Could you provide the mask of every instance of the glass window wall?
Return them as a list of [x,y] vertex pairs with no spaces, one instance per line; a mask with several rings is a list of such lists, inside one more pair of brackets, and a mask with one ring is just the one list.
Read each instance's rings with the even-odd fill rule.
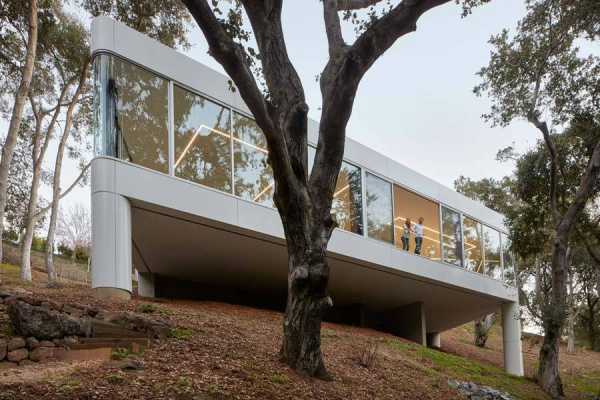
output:
[[483,259],[482,246],[483,242],[482,237],[482,227],[479,222],[468,217],[463,217],[464,243],[464,262],[467,269],[480,273],[484,273],[483,264]]
[[333,198],[331,212],[336,218],[339,228],[345,230],[359,234],[363,234],[362,211],[361,169],[343,161],[337,180]]
[[[98,91],[105,93],[102,116],[103,120],[105,138],[100,138],[99,147],[109,155],[116,156],[142,166],[168,174],[168,81],[154,74],[116,57],[104,55],[99,63],[101,68],[96,74],[97,78],[105,80],[99,83]],[[115,147],[106,148],[111,145]]]
[[240,197],[273,207],[274,180],[271,167],[268,163],[268,153],[265,136],[254,120],[233,112],[233,120],[234,160],[235,194]]
[[174,157],[174,172],[176,176],[226,192],[232,192],[231,179],[230,110],[177,86],[174,86],[174,126],[175,130],[174,139],[175,148]]
[[501,280],[502,278],[501,255],[500,236],[500,232],[494,229],[484,225],[483,230],[484,258],[484,266],[486,274],[496,279]]
[[392,189],[390,183],[367,172],[366,174],[366,192],[367,214],[368,236],[385,242],[393,243],[393,221],[392,198]]
[[460,214],[443,206],[442,209],[442,252],[444,261],[458,266],[462,266],[462,244],[461,221]]
[[440,231],[439,205],[401,187],[394,185],[394,215],[395,243],[396,247],[424,256],[433,260],[441,260]]
[[512,286],[516,286],[516,268],[514,256],[511,249],[512,243],[510,239],[506,234],[502,234],[501,237],[502,252],[503,268],[503,278],[505,283]]

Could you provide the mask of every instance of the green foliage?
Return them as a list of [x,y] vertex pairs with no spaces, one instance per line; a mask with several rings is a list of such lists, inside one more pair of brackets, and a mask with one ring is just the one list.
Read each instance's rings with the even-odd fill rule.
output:
[[272,383],[279,384],[285,384],[289,382],[289,378],[286,375],[282,374],[273,374],[272,376],[271,374],[270,380]]
[[127,358],[133,354],[130,349],[126,348],[114,348],[111,353],[111,359],[116,360],[122,360]]
[[186,328],[176,327],[171,330],[169,334],[169,337],[181,340],[188,340],[194,336],[194,331],[190,329]]
[[154,304],[148,303],[142,303],[137,306],[136,311],[142,313],[151,314],[157,311],[158,309]]

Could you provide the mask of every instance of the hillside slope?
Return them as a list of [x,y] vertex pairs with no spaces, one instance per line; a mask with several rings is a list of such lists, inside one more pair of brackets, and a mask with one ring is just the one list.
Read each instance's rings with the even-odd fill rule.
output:
[[[506,391],[521,399],[542,399],[546,398],[531,379],[506,376],[502,371],[501,332],[495,329],[490,340],[490,348],[482,350],[471,345],[471,329],[467,325],[442,334],[443,351],[427,349],[395,337],[372,330],[325,323],[323,331],[323,348],[327,365],[334,378],[330,383],[299,376],[279,362],[277,352],[280,342],[282,317],[280,313],[220,303],[136,299],[127,303],[100,301],[92,297],[90,288],[72,284],[57,290],[44,288],[44,275],[36,273],[34,284],[22,286],[17,279],[18,269],[4,265],[0,270],[0,277],[8,290],[20,287],[39,297],[61,302],[88,304],[111,310],[145,311],[176,326],[170,339],[156,344],[138,356],[145,366],[142,371],[125,372],[110,362],[89,361],[70,364],[56,363],[7,369],[0,368],[0,399],[337,399],[448,399],[461,398],[458,392],[448,386],[448,379],[471,381]],[[590,394],[600,392],[600,354],[581,351],[575,356],[563,357],[563,366],[569,399],[588,399]],[[533,371],[537,350],[536,344],[525,342],[527,371]],[[372,349],[377,349],[374,364],[368,367],[361,366],[361,359]],[[140,304],[153,304],[141,308]]]

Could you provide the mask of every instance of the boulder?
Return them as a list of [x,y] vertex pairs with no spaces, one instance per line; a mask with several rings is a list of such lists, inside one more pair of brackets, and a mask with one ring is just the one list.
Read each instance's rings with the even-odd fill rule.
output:
[[40,346],[39,341],[34,337],[30,337],[26,339],[27,345],[27,347],[31,350],[35,349],[36,348]]
[[85,311],[81,309],[72,305],[67,304],[63,306],[62,311],[68,314],[77,318],[79,318],[83,316]]
[[21,337],[14,337],[9,340],[7,345],[7,349],[9,352],[15,350],[26,347],[26,340]]
[[55,347],[55,343],[52,341],[47,340],[43,340],[39,342],[39,347]]
[[0,339],[0,361],[1,361],[6,357],[7,351],[7,344],[6,340],[2,339]]
[[30,353],[29,357],[31,360],[36,362],[45,361],[49,359],[54,358],[56,348],[54,347],[38,347]]
[[8,352],[7,357],[8,361],[17,363],[23,360],[28,358],[29,354],[29,351],[25,348],[22,348],[11,351]]
[[92,325],[89,317],[77,318],[45,307],[32,305],[22,300],[18,299],[8,305],[8,312],[14,331],[18,334],[24,336],[33,336],[39,339],[48,339],[50,340],[67,336],[82,336],[89,337],[92,333]]
[[4,299],[12,296],[11,294],[5,291],[0,289],[0,299]]
[[[156,320],[130,312],[126,312],[122,313],[101,313],[103,321],[130,331],[142,334],[147,337],[157,339],[163,339],[167,337],[171,331],[171,326],[163,321]],[[106,329],[106,326],[102,325],[102,329]]]

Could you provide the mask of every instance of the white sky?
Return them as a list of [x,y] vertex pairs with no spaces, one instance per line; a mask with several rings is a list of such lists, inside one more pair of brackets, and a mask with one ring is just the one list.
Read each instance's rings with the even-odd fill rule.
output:
[[[513,28],[526,11],[522,0],[499,0],[475,10],[472,16],[460,19],[460,7],[452,2],[428,12],[420,19],[417,31],[401,38],[370,70],[361,83],[347,131],[350,137],[448,186],[461,174],[476,179],[493,176],[500,177],[511,172],[512,166],[495,162],[495,154],[499,149],[514,143],[518,149],[522,150],[534,144],[537,138],[535,130],[524,122],[517,122],[506,128],[489,128],[479,116],[488,110],[488,99],[475,97],[471,90],[478,82],[475,72],[488,63],[490,48],[487,42],[490,36],[506,28]],[[322,71],[327,55],[325,34],[322,19],[322,4],[317,0],[289,1],[285,2],[283,21],[289,54],[304,84],[311,117],[319,120],[320,92],[315,77]],[[223,70],[206,52],[207,46],[201,33],[195,25],[189,37],[193,45],[187,55],[218,70]],[[64,208],[76,203],[89,204],[89,187],[76,189],[61,202]],[[74,162],[67,162],[62,178],[64,188],[79,174]],[[51,147],[46,160],[47,168],[51,168],[54,162],[54,153]],[[49,187],[42,190],[45,197],[50,197]],[[5,131],[6,123],[0,122],[0,128]]]

